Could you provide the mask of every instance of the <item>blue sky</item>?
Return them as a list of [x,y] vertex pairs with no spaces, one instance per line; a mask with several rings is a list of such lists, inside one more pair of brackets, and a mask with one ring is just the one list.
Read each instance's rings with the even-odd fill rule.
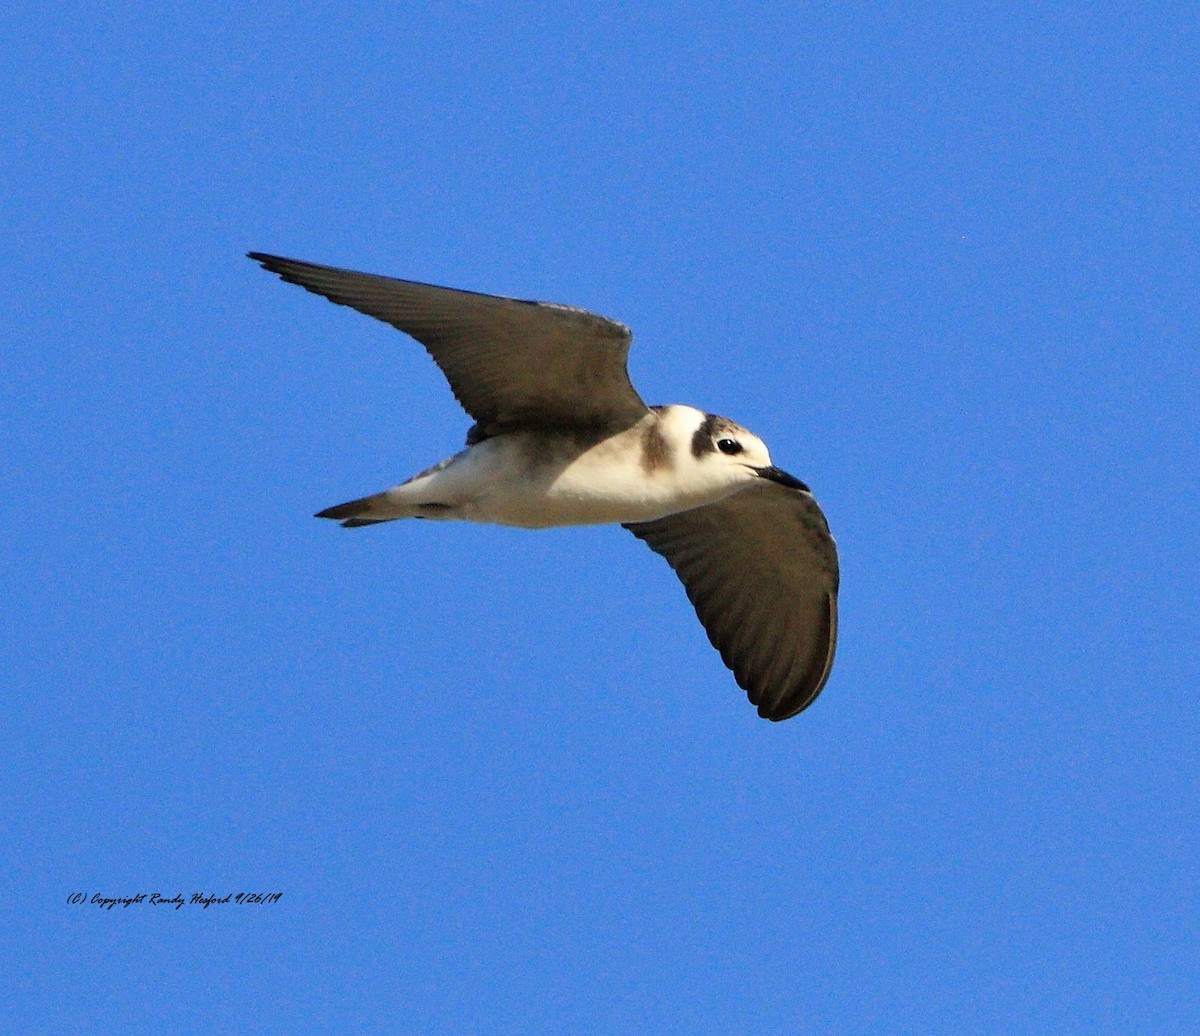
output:
[[[767,4],[233,4],[223,11],[140,4],[21,5],[5,19],[0,151],[3,512],[4,838],[8,850],[0,919],[12,1027],[43,1032],[1195,1032],[1199,1026],[1198,837],[1198,257],[1200,16],[1187,4]],[[646,398],[724,412],[764,436],[778,464],[814,486],[842,551],[841,642],[833,677],[812,709],[781,726],[760,722],[707,642],[667,565],[618,528],[531,532],[415,521],[349,533],[310,517],[317,509],[391,484],[456,450],[469,423],[420,347],[384,326],[279,283],[242,257],[251,248],[460,287],[585,305],[633,327],[632,377]],[[282,892],[273,905],[99,908],[68,897]]]

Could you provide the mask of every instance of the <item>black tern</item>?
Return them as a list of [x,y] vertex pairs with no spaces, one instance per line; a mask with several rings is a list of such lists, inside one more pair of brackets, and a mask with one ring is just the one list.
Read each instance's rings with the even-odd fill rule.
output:
[[616,321],[573,307],[456,290],[252,252],[248,256],[285,281],[388,323],[420,342],[443,372],[456,398],[474,421],[463,451],[388,490],[322,510],[318,515],[354,528],[403,518],[452,519],[534,528],[618,522],[665,559],[681,580],[709,638],[761,717],[776,721],[793,717],[813,702],[827,681],[835,655],[839,572],[836,548],[824,516],[807,485],[773,465],[765,443],[731,420],[687,406],[648,406],[633,388],[626,367],[632,332]]

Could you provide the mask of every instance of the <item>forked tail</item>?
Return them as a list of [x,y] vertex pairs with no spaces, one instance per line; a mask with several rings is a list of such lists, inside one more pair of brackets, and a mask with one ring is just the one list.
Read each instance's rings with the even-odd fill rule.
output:
[[352,528],[376,524],[396,519],[404,515],[386,514],[385,510],[395,510],[387,507],[387,493],[381,493],[340,504],[318,512],[315,517],[340,521],[344,528]]
[[343,527],[354,528],[407,518],[439,518],[446,517],[451,508],[444,504],[424,502],[420,503],[402,502],[399,491],[405,487],[398,488],[354,500],[328,508],[316,514],[315,517],[340,521]]

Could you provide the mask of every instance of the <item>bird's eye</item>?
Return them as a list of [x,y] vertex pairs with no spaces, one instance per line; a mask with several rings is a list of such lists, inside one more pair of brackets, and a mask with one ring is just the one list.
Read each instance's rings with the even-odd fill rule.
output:
[[743,451],[743,446],[734,439],[724,438],[717,442],[717,448],[723,453],[727,455],[737,455]]

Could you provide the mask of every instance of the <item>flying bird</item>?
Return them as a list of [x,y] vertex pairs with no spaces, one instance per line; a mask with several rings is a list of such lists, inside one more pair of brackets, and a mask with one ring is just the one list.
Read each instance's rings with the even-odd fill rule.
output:
[[353,528],[405,518],[452,519],[534,528],[618,522],[663,557],[678,575],[712,643],[762,717],[776,721],[793,717],[811,704],[827,681],[834,658],[837,622],[838,558],[829,527],[807,485],[773,465],[763,440],[731,420],[684,405],[648,406],[632,386],[626,367],[632,335],[625,325],[582,309],[452,289],[251,252],[248,256],[286,281],[388,323],[420,342],[443,372],[456,398],[474,421],[464,450],[390,489],[323,510],[317,515]]

